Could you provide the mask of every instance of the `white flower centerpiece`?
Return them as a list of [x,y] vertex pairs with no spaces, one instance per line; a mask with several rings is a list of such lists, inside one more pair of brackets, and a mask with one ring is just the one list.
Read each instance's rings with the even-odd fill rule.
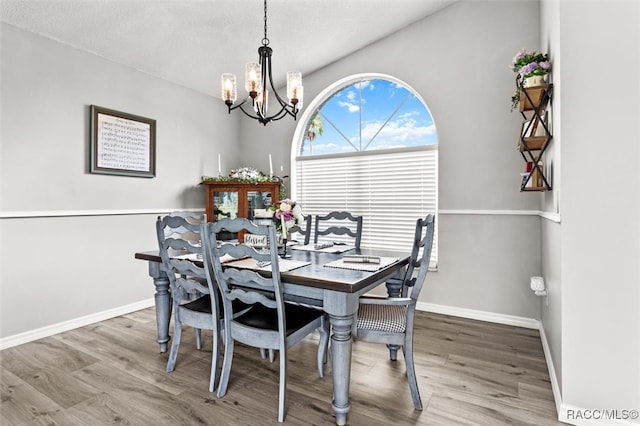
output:
[[272,205],[269,209],[273,214],[273,220],[277,231],[282,237],[284,248],[284,252],[283,257],[287,257],[286,252],[286,246],[289,234],[289,231],[293,226],[302,222],[303,218],[302,212],[300,206],[295,201],[288,199],[284,199]]

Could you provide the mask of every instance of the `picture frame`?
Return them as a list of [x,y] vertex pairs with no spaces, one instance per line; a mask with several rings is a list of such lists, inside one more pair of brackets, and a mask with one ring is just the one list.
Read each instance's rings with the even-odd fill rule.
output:
[[156,163],[155,159],[156,147],[156,120],[149,118],[110,109],[94,105],[90,105],[90,112],[91,119],[90,128],[90,173],[151,178],[156,176]]

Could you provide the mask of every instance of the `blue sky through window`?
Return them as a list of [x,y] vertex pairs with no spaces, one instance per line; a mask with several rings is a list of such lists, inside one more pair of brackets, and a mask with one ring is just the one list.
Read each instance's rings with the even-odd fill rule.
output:
[[[310,138],[307,130],[301,149],[301,156],[317,155],[420,146],[438,143],[437,132],[430,113],[418,97],[405,87],[388,80],[374,79],[360,81],[350,85],[333,94],[318,110],[323,129],[322,136],[316,131]],[[309,123],[313,123],[314,113]]]

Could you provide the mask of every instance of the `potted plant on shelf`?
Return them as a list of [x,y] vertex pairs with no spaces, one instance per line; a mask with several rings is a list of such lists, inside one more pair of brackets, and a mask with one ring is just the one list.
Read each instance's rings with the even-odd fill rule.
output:
[[521,91],[521,87],[531,87],[543,85],[545,82],[545,78],[551,68],[551,64],[548,59],[548,54],[542,54],[534,51],[530,53],[523,49],[513,57],[511,68],[517,74],[516,79],[516,86],[515,91],[512,97],[512,111],[518,107],[520,101]]

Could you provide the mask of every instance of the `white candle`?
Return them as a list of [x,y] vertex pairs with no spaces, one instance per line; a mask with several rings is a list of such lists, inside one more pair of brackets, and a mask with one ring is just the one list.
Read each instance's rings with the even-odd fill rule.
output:
[[220,176],[221,174],[221,156],[219,153],[218,158],[218,170]]
[[273,175],[273,174],[272,157],[270,153],[269,156],[269,163],[270,177],[274,176]]
[[286,223],[284,215],[282,215],[281,218],[281,222],[283,239],[287,239],[287,236]]

